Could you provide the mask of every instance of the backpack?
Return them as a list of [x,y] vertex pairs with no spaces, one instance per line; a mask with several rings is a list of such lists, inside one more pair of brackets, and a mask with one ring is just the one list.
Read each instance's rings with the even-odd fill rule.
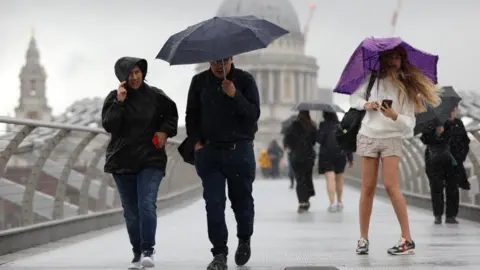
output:
[[[341,121],[335,130],[335,134],[336,140],[340,148],[346,152],[350,152],[352,153],[356,152],[356,138],[366,111],[364,110],[358,110],[351,107],[348,112],[344,115]],[[365,98],[368,103],[369,97],[370,99],[371,90],[376,80],[377,76],[372,73],[366,90],[366,94]]]
[[323,138],[317,138],[318,143],[322,146],[321,147],[327,151],[327,153],[331,154],[335,153],[339,153],[343,152],[343,150],[338,143],[336,136],[336,126],[338,125],[330,125],[326,127],[322,127],[322,125],[320,125],[319,130],[323,128],[326,131],[324,136],[323,134]]
[[324,141],[321,143],[324,145],[322,145],[327,151],[327,152],[331,154],[342,153],[343,151],[342,147],[340,147],[336,137],[336,128],[332,128],[335,126],[332,126],[325,135]]

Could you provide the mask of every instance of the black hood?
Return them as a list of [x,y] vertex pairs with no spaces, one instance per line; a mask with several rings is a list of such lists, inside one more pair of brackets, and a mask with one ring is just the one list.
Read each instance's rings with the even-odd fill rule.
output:
[[115,62],[114,68],[115,74],[119,81],[122,82],[127,80],[129,75],[133,68],[137,65],[140,69],[141,70],[143,75],[143,79],[145,79],[147,72],[148,68],[148,64],[146,60],[144,59],[133,57],[123,57],[119,59]]

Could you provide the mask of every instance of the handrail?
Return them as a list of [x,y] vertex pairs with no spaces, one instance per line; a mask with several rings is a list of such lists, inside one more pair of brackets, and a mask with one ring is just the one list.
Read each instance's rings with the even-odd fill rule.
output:
[[67,129],[72,131],[76,131],[93,132],[101,134],[107,134],[107,132],[103,129],[83,126],[66,124],[60,123],[50,122],[37,120],[27,119],[14,118],[10,117],[0,116],[0,123],[19,125],[26,126],[30,126],[47,128],[58,129]]

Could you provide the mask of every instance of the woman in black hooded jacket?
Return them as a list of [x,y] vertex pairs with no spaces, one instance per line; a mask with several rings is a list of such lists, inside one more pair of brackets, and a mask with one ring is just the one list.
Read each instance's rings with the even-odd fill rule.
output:
[[316,141],[316,125],[311,119],[309,111],[300,111],[297,118],[286,130],[284,138],[284,146],[290,150],[290,161],[297,181],[296,190],[299,203],[298,212],[302,213],[306,211],[310,208],[309,198],[315,195],[315,192],[313,182],[313,168],[316,155],[314,148]]
[[142,267],[154,267],[153,257],[157,222],[156,207],[157,197],[160,183],[165,174],[167,159],[166,153],[164,148],[167,138],[177,135],[178,115],[176,104],[160,89],[150,86],[144,82],[147,71],[147,60],[129,57],[122,57],[115,63],[115,74],[121,83],[118,89],[111,91],[105,99],[102,111],[102,124],[105,130],[112,135],[106,151],[106,162],[104,168],[105,172],[112,174],[119,192],[124,213],[127,230],[134,255],[130,269],[138,269]]

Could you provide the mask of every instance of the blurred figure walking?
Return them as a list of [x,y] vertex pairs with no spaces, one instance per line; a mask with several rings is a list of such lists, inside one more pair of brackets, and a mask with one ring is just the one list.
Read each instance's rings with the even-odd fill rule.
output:
[[280,177],[280,163],[284,155],[284,152],[276,140],[272,140],[268,148],[268,152],[271,162],[272,166],[271,167],[271,177],[275,179]]
[[265,179],[270,177],[272,164],[270,158],[268,154],[267,149],[263,148],[262,147],[261,152],[258,161],[259,166],[261,170],[262,174]]
[[298,208],[298,212],[301,213],[308,211],[311,205],[309,199],[316,194],[315,193],[313,182],[313,168],[316,155],[314,148],[316,141],[316,125],[311,119],[309,111],[300,111],[297,118],[288,128],[285,133],[284,142],[285,147],[290,150],[290,159],[297,183],[296,190],[299,204]]
[[443,213],[446,215],[445,223],[455,224],[458,223],[456,217],[458,213],[459,205],[459,187],[466,189],[470,189],[470,185],[468,181],[465,169],[463,165],[469,151],[469,145],[470,141],[463,123],[460,119],[456,118],[456,108],[451,113],[449,120],[443,126],[439,126],[431,131],[422,133],[421,140],[426,146],[425,153],[425,169],[430,185],[431,198],[433,214],[435,218],[434,223],[441,224]]
[[329,212],[342,211],[344,206],[342,201],[343,187],[343,174],[348,160],[349,167],[353,166],[353,155],[342,150],[336,140],[335,132],[339,121],[336,113],[323,111],[323,118],[325,120],[320,123],[317,135],[317,141],[320,145],[320,149],[318,157],[318,174],[325,174],[327,191],[330,203],[328,209]]

